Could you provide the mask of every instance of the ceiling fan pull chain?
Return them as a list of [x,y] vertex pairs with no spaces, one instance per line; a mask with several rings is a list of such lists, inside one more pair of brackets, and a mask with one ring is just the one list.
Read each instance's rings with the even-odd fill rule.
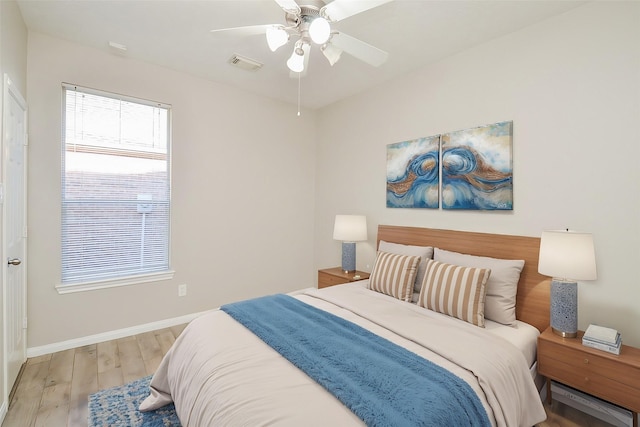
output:
[[298,73],[298,110],[297,115],[298,117],[301,115],[300,110],[300,99],[301,81],[301,73]]

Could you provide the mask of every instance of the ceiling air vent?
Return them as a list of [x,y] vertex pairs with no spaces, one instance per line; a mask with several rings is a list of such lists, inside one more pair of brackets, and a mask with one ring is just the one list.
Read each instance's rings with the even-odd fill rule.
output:
[[259,62],[242,56],[237,54],[233,54],[233,55],[228,62],[232,65],[245,70],[251,71],[255,71],[261,68],[263,64]]

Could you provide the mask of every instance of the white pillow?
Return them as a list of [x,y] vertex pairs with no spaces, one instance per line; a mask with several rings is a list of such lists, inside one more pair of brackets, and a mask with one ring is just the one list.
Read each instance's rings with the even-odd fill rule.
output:
[[458,253],[435,248],[434,253],[434,260],[446,263],[469,267],[473,267],[490,269],[491,273],[486,285],[486,294],[484,310],[484,317],[502,324],[513,326],[516,324],[516,314],[515,310],[516,302],[517,286],[525,260],[506,260]]
[[420,256],[421,258],[416,275],[415,282],[413,286],[414,292],[419,293],[426,269],[426,261],[433,258],[434,247],[406,245],[388,242],[381,239],[378,250],[385,252],[405,255]]

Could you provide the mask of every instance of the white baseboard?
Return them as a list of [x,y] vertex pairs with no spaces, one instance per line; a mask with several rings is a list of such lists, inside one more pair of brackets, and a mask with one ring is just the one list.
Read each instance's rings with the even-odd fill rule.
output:
[[27,358],[31,358],[74,348],[98,343],[126,337],[178,325],[188,323],[192,320],[211,311],[205,311],[149,323],[131,327],[65,341],[49,344],[42,346],[27,348]]

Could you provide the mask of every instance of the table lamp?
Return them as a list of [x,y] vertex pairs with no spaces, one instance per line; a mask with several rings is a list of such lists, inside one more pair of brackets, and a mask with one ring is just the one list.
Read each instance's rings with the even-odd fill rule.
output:
[[550,321],[553,332],[567,338],[576,337],[578,328],[577,323],[577,285],[576,280],[593,280],[597,278],[594,248],[592,234],[559,230],[557,231],[543,231],[540,244],[538,269],[538,273],[552,277],[550,299]]
[[342,240],[342,270],[345,272],[352,272],[356,270],[356,251],[355,242],[367,240],[367,232],[366,217],[361,215],[336,215],[334,225],[333,240]]

